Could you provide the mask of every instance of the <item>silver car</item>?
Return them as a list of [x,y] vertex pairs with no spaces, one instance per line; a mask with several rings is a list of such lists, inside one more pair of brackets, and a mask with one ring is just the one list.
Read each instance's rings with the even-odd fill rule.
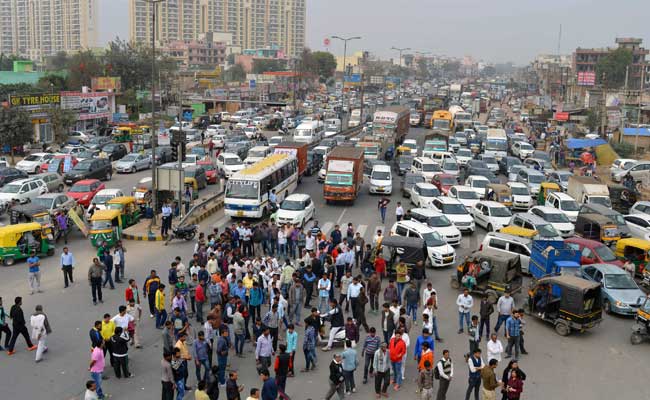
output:
[[151,160],[151,156],[138,153],[130,153],[126,155],[115,164],[115,168],[118,173],[133,173],[140,170],[151,168],[152,161]]

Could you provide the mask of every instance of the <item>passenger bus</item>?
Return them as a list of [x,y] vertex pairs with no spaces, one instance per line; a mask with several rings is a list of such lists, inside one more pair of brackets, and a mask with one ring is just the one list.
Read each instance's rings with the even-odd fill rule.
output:
[[436,110],[433,115],[431,124],[432,129],[446,133],[453,131],[453,119],[452,115],[449,111],[441,110]]
[[269,198],[270,193],[275,190],[278,204],[297,188],[298,178],[298,166],[297,159],[291,154],[273,154],[254,164],[234,174],[227,182],[224,204],[225,215],[233,217],[246,218],[260,218],[270,211]]

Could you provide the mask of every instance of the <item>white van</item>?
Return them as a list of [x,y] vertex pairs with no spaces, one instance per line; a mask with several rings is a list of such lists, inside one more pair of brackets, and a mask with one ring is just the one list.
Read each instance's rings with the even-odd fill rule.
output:
[[323,137],[324,130],[325,130],[323,122],[321,121],[313,120],[315,121],[303,122],[296,128],[292,139],[296,142],[311,144],[319,142]]
[[521,269],[523,273],[528,273],[532,246],[532,240],[513,235],[495,232],[488,232],[485,236],[483,241],[479,249],[479,251],[490,249],[494,251],[504,253],[510,255],[519,255],[520,259]]
[[390,235],[396,235],[406,237],[414,237],[423,239],[427,248],[428,257],[432,267],[443,267],[454,264],[456,259],[456,253],[453,247],[446,242],[444,237],[437,231],[424,224],[414,220],[408,220],[404,221],[399,221],[394,224],[390,231]]
[[244,165],[251,165],[265,158],[273,152],[273,148],[269,146],[255,146],[248,150],[247,157],[244,161]]
[[416,173],[421,173],[425,178],[427,182],[430,182],[435,175],[443,172],[441,165],[436,163],[429,158],[425,157],[417,157],[413,159],[411,167],[411,172]]
[[234,113],[234,114],[230,116],[230,122],[233,123],[237,123],[241,121],[243,119],[252,119],[255,115],[255,113],[251,110],[241,110]]
[[391,167],[388,165],[375,165],[372,170],[370,176],[370,180],[369,193],[374,194],[392,194],[392,176]]
[[340,133],[342,124],[341,125],[341,120],[337,118],[329,118],[324,121],[325,127],[326,132],[327,132],[326,136],[331,136]]
[[572,223],[576,222],[579,212],[580,208],[576,201],[572,197],[565,193],[561,192],[550,192],[545,201],[545,206],[556,208],[564,213]]

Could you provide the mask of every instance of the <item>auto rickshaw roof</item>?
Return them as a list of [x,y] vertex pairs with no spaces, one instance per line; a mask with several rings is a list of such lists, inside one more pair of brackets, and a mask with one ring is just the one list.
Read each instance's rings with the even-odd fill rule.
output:
[[393,235],[389,236],[382,237],[381,245],[388,247],[407,247],[420,249],[424,248],[424,240],[420,238],[399,236],[400,235]]
[[12,207],[11,211],[12,213],[17,212],[26,215],[34,215],[46,213],[49,213],[49,210],[45,207],[37,204],[30,203],[26,204]]
[[495,265],[498,264],[506,265],[514,261],[519,261],[519,255],[513,254],[508,254],[500,252],[487,248],[488,249],[474,251],[470,256],[470,259],[476,262],[482,260],[489,260],[491,264]]
[[487,186],[487,188],[491,188],[497,192],[501,193],[502,192],[511,192],[511,189],[505,184],[501,184],[489,183]]
[[531,238],[535,236],[538,232],[534,230],[512,225],[507,225],[509,226],[504,227],[499,230],[500,233],[508,234],[525,238]]
[[539,185],[543,188],[551,188],[555,189],[560,190],[560,186],[557,183],[553,182],[543,182]]
[[618,250],[622,250],[626,247],[630,246],[631,247],[639,248],[645,251],[650,250],[650,241],[642,239],[636,238],[625,238],[617,241],[616,248]]
[[599,288],[601,284],[598,282],[594,282],[571,275],[555,275],[544,277],[539,279],[537,286],[543,283],[556,284],[560,286],[574,288],[582,291],[586,291],[590,289]]
[[32,222],[28,223],[24,223],[14,224],[2,227],[0,227],[0,242],[4,236],[11,235],[21,234],[25,232],[33,231],[38,230],[38,231],[42,230],[42,226],[36,222]]
[[597,224],[605,224],[616,225],[616,224],[613,220],[606,216],[601,214],[591,213],[581,213],[578,215],[578,219],[582,218],[583,219],[587,221],[599,223]]
[[119,217],[121,213],[120,210],[112,209],[105,209],[103,210],[99,210],[95,211],[91,218],[91,221],[110,220],[114,218]]
[[129,196],[120,196],[112,199],[107,202],[107,204],[125,204],[134,203],[135,201],[135,197]]

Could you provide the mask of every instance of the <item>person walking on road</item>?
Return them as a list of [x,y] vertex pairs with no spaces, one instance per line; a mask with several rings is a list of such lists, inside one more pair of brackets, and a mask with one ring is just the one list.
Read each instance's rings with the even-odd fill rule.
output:
[[69,283],[74,283],[73,276],[73,270],[75,261],[73,254],[69,251],[68,247],[64,247],[61,256],[61,267],[64,277],[64,288],[67,288],[69,285]]
[[172,358],[172,353],[166,350],[163,353],[163,358],[161,361],[162,374],[161,378],[162,388],[162,400],[173,400],[174,396],[174,390],[175,388],[173,372],[171,364]]
[[397,330],[394,335],[391,339],[389,343],[388,349],[390,357],[392,367],[393,371],[393,375],[395,383],[394,386],[394,390],[397,391],[400,389],[402,382],[402,364],[404,357],[406,353],[406,346],[405,341],[401,339],[402,334],[401,330]]
[[67,216],[64,212],[60,210],[57,214],[56,219],[56,223],[57,223],[60,234],[64,239],[64,244],[68,245],[68,237],[70,229],[69,225],[69,221]]
[[[167,320],[167,315],[165,299],[165,284],[160,284],[154,294],[154,301],[155,325],[157,329],[162,329],[164,324]],[[151,298],[151,296],[148,297]]]
[[506,336],[508,342],[507,346],[505,350],[506,354],[505,358],[509,358],[512,357],[512,351],[514,346],[515,358],[518,359],[520,351],[521,327],[521,323],[518,312],[516,310],[508,319],[505,324]]
[[89,269],[88,274],[88,278],[91,288],[93,304],[97,306],[97,301],[103,304],[102,287],[102,279],[105,268],[104,264],[101,263],[98,258],[95,257]]
[[401,221],[403,218],[405,213],[403,208],[401,204],[401,202],[397,202],[396,212],[396,219],[397,221]]
[[101,342],[101,344],[93,349],[91,355],[91,359],[90,364],[88,370],[94,383],[96,386],[96,393],[99,399],[104,399],[105,395],[102,389],[101,382],[102,384],[102,377],[105,365],[105,361],[103,349],[104,345],[104,342]]
[[348,339],[346,342],[346,348],[342,354],[342,367],[343,371],[346,394],[356,393],[356,386],[354,378],[354,374],[358,366],[357,354],[356,350],[352,346],[352,342]]
[[385,224],[385,219],[386,215],[387,207],[391,200],[384,196],[378,201],[378,208],[380,212],[380,216],[381,218],[382,224]]
[[436,365],[437,370],[438,370],[437,374],[439,375],[439,385],[436,397],[436,400],[446,400],[446,396],[450,383],[453,378],[453,364],[450,355],[449,350],[445,349],[441,358]]
[[[2,299],[0,296],[0,340],[3,332],[5,333],[5,347],[9,348],[9,344],[12,336],[12,332],[8,326],[6,318],[8,317],[3,306]],[[0,345],[0,351],[4,351],[6,349]]]
[[468,329],[469,330],[470,325],[470,312],[473,305],[473,298],[469,293],[469,289],[465,288],[463,291],[463,293],[458,296],[456,303],[458,307],[459,325],[459,329],[457,333],[462,334],[464,331],[463,319],[464,319]]
[[128,345],[129,341],[128,333],[125,332],[121,326],[116,326],[114,333],[110,340],[112,356],[114,361],[113,365],[116,377],[120,379],[123,375],[126,379],[134,376],[129,371]]
[[169,229],[171,227],[172,213],[172,207],[168,202],[162,205],[161,212],[162,216],[161,229],[161,236],[167,238]]
[[468,387],[466,391],[465,400],[469,400],[472,391],[474,391],[474,396],[475,400],[479,400],[479,390],[481,382],[481,370],[486,367],[481,357],[481,350],[477,348],[473,352],[473,354],[469,357],[467,362],[469,370]]
[[12,320],[13,333],[10,341],[7,347],[7,352],[9,356],[15,354],[15,344],[20,333],[23,336],[27,344],[28,351],[34,351],[38,347],[34,345],[31,340],[27,329],[24,314],[22,308],[22,297],[16,297],[14,304],[11,308],[9,315]]
[[150,318],[153,318],[156,310],[155,303],[156,305],[156,296],[158,288],[161,284],[161,280],[157,275],[156,270],[151,270],[149,275],[145,281],[143,288],[143,295],[147,297],[149,306],[150,314]]
[[490,336],[490,315],[494,313],[494,308],[493,304],[489,301],[487,297],[482,297],[480,304],[480,309],[479,316],[480,314],[479,329],[479,337],[483,337],[483,329],[485,326],[486,332],[485,336],[487,340]]
[[479,348],[479,345],[481,337],[479,334],[479,328],[478,326],[479,320],[478,316],[474,315],[471,318],[471,324],[468,330],[469,342],[469,354],[473,354],[475,350]]
[[141,306],[137,303],[136,303],[134,298],[128,299],[128,304],[126,308],[126,313],[133,318],[128,324],[128,332],[131,340],[131,344],[138,348],[142,348],[140,341],[140,323],[142,312]]
[[339,400],[343,400],[345,387],[344,386],[344,378],[342,366],[342,358],[340,354],[334,354],[333,358],[329,366],[329,390],[325,396],[325,400],[330,400],[335,393],[337,393]]
[[117,241],[114,253],[115,283],[122,283],[124,279],[125,261],[125,256],[126,250],[123,245],[121,241]]
[[114,261],[109,249],[106,249],[104,252],[103,262],[105,266],[105,277],[103,282],[102,287],[105,288],[107,283],[111,284],[110,285],[110,289],[113,290],[115,289],[114,281],[113,280],[112,273],[114,265],[113,266]]
[[491,338],[486,344],[487,352],[487,360],[495,359],[500,362],[502,357],[501,355],[504,350],[503,346],[500,340],[498,340],[496,333],[492,333]]
[[515,309],[515,303],[509,292],[506,292],[498,299],[497,304],[498,318],[497,323],[494,330],[497,335],[501,324],[506,322],[510,318],[513,313]]
[[375,398],[388,397],[387,392],[388,387],[390,384],[390,373],[391,369],[390,358],[387,349],[387,343],[382,342],[379,349],[374,353],[372,366],[375,373]]
[[35,359],[37,363],[41,361],[44,353],[48,351],[47,344],[47,335],[52,332],[47,316],[44,314],[42,305],[37,305],[30,319],[30,324],[32,328],[32,339],[38,342]]
[[35,292],[42,293],[40,286],[40,260],[35,251],[32,250],[30,254],[26,261],[28,265],[28,275],[31,292],[32,296]]
[[433,400],[434,396],[434,387],[433,389],[434,381],[434,371],[432,367],[432,363],[428,360],[424,362],[424,369],[420,371],[418,381],[418,388],[420,395],[421,400]]

